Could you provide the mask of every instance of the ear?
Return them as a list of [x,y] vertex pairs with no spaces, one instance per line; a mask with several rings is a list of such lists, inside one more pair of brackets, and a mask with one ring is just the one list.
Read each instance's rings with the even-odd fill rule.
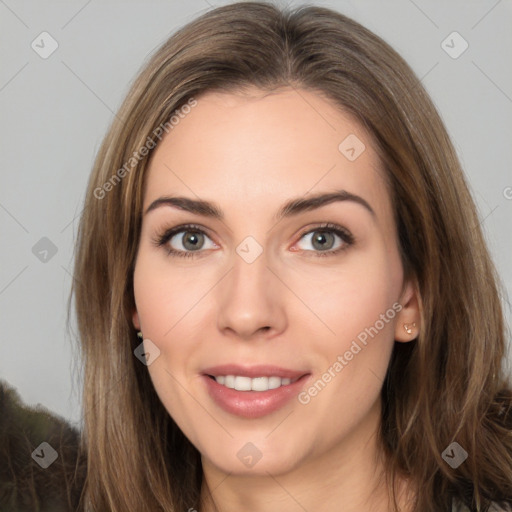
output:
[[416,339],[420,331],[421,309],[421,300],[416,282],[411,280],[406,283],[399,301],[402,307],[396,318],[395,329],[395,333],[394,337],[396,342],[408,342]]
[[141,330],[139,317],[136,308],[134,308],[132,315],[132,321],[133,325],[137,331],[139,331]]

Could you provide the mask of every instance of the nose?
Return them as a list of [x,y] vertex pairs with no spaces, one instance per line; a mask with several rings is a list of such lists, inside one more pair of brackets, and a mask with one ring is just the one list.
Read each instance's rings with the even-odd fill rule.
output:
[[286,328],[286,318],[283,286],[268,267],[266,254],[264,251],[255,261],[249,263],[235,253],[233,267],[219,285],[217,301],[218,313],[218,327],[220,331],[227,335],[244,340],[249,340],[261,337],[268,339],[277,335]]

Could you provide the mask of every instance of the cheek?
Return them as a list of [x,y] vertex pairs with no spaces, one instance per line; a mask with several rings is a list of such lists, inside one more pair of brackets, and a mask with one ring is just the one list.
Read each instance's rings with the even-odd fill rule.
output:
[[[345,260],[338,270],[329,272],[328,279],[322,269],[309,273],[307,278],[303,278],[297,291],[312,308],[318,318],[322,320],[323,326],[316,321],[315,331],[322,334],[308,337],[316,341],[307,349],[318,354],[316,369],[319,377],[305,393],[302,403],[317,402],[313,407],[319,416],[329,415],[329,407],[337,408],[343,418],[342,409],[363,411],[371,407],[377,398],[386,373],[394,343],[396,317],[401,308],[398,300],[402,284],[402,270],[398,252],[386,251],[383,246],[376,245],[375,250],[365,252],[364,257],[356,253]],[[315,397],[321,393],[323,397],[318,401]]]
[[183,322],[179,322],[179,318],[184,316],[183,308],[189,301],[186,295],[191,293],[187,288],[181,288],[169,269],[165,270],[159,262],[149,257],[144,252],[139,255],[135,268],[134,277],[134,288],[135,302],[142,332],[145,340],[149,340],[159,348],[159,357],[147,367],[156,390],[165,406],[168,408],[170,399],[174,400],[176,393],[162,393],[167,389],[175,388],[177,384],[176,379],[181,381],[183,363],[190,349],[187,344],[175,337]]
[[381,337],[392,338],[393,334],[396,312],[392,307],[399,297],[402,284],[402,271],[398,253],[389,252],[377,244],[374,249],[359,253],[355,252],[340,262],[339,266],[332,266],[327,270],[320,265],[316,267],[309,267],[307,272],[299,269],[289,275],[289,282],[294,283],[294,290],[321,322],[315,321],[317,330],[330,346],[341,350],[362,332],[376,324]]
[[208,288],[205,279],[196,272],[182,268],[166,260],[165,256],[149,254],[144,250],[138,258],[134,274],[134,290],[136,306],[144,336],[151,338],[157,343],[170,339],[175,328],[182,319],[186,320],[186,316],[200,300]]
[[[204,341],[204,318],[206,313],[203,309],[208,302],[205,296],[211,287],[212,276],[208,277],[204,272],[181,268],[179,263],[172,263],[164,256],[156,255],[148,250],[144,250],[139,254],[134,273],[134,292],[136,306],[144,338],[152,341],[160,351],[160,356],[148,369],[157,391],[166,388],[180,388],[177,381],[182,382],[192,375],[193,356]],[[160,398],[167,406],[168,396]],[[172,393],[169,395],[176,396],[180,393]]]
[[196,422],[192,418],[202,418],[205,413],[203,409],[190,400],[189,389],[195,385],[190,380],[192,373],[189,368],[191,359],[202,338],[194,327],[193,316],[187,313],[199,313],[194,307],[205,290],[200,287],[195,279],[186,278],[186,274],[157,258],[141,253],[136,265],[134,275],[134,289],[136,306],[144,337],[152,341],[160,351],[159,357],[147,367],[154,388],[161,402],[182,431],[195,438]]
[[[308,415],[314,417],[324,425],[325,442],[343,438],[357,427],[377,405],[394,344],[394,328],[397,314],[401,307],[397,302],[401,285],[399,269],[384,261],[382,265],[351,267],[350,272],[337,273],[330,281],[329,290],[323,293],[311,292],[309,297],[317,313],[333,333],[324,328],[325,334],[317,339],[308,349],[322,355],[317,359],[316,376],[298,397]],[[307,435],[315,436],[314,425],[306,424]]]

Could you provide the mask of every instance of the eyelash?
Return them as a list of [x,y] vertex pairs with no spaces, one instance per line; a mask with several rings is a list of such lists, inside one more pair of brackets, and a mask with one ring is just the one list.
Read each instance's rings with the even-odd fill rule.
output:
[[[300,241],[305,235],[316,232],[324,232],[336,234],[344,243],[341,247],[333,250],[323,251],[305,251],[315,253],[315,257],[323,257],[336,255],[347,249],[355,243],[355,237],[346,229],[333,223],[325,223],[320,226],[315,227],[302,232],[299,238]],[[184,232],[191,231],[199,233],[208,236],[206,232],[199,226],[194,224],[187,224],[166,230],[162,233],[157,235],[152,241],[155,246],[160,247],[165,246],[174,235]],[[196,257],[197,253],[204,252],[200,250],[196,251],[179,251],[167,246],[168,255],[187,258]]]

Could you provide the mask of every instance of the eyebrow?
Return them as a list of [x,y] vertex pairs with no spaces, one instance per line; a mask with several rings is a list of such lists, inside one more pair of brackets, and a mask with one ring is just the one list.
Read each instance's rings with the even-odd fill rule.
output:
[[[375,212],[368,202],[361,197],[345,190],[338,190],[333,192],[314,195],[306,198],[301,197],[290,200],[283,205],[274,217],[274,221],[280,221],[281,219],[297,215],[304,212],[313,210],[334,202],[349,201],[354,202],[364,207],[374,217],[376,216]],[[224,212],[214,203],[202,200],[198,200],[181,196],[166,196],[159,198],[152,202],[145,212],[146,214],[160,207],[167,206],[174,207],[192,213],[220,220],[224,220]]]

